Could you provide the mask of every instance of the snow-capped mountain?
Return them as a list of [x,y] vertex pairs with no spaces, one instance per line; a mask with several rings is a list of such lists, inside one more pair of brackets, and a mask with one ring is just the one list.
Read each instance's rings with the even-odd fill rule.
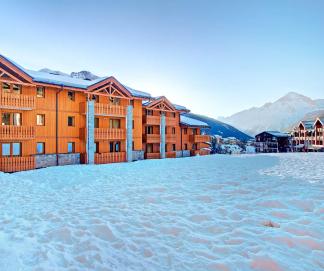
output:
[[230,124],[251,135],[254,135],[265,130],[273,130],[286,131],[292,127],[296,123],[300,120],[306,118],[310,113],[315,111],[324,110],[324,99],[314,100],[306,96],[294,92],[290,92],[274,102],[267,103],[260,107],[254,107],[250,109],[239,112],[231,116],[219,118],[220,120]]
[[73,72],[72,71],[70,75],[66,73],[59,71],[53,70],[46,68],[44,68],[38,71],[52,74],[65,76],[82,79],[85,80],[95,80],[99,78],[99,76],[95,75],[88,71]]

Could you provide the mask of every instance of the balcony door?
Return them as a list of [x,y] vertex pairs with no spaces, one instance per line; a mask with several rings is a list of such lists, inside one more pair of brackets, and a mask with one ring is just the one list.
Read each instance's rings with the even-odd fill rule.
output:
[[6,113],[6,112],[1,114],[1,125],[8,125],[21,126],[22,124],[22,117],[21,113]]

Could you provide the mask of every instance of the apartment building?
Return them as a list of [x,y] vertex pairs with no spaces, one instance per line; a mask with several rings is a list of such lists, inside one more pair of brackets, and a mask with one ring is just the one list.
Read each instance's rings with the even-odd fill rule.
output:
[[[185,127],[181,120],[188,110],[184,107],[173,104],[165,97],[152,97],[149,93],[136,90],[124,85],[112,76],[100,78],[93,80],[85,80],[58,73],[34,71],[26,69],[0,54],[0,113],[1,117],[0,136],[0,171],[11,172],[58,165],[77,164],[82,163],[99,164],[157,158],[168,158],[184,156],[182,151],[191,150],[191,155],[202,154],[208,154],[208,146],[203,143],[209,141],[208,136],[200,136],[200,127]],[[188,142],[182,141],[184,129],[189,129],[192,134]]]

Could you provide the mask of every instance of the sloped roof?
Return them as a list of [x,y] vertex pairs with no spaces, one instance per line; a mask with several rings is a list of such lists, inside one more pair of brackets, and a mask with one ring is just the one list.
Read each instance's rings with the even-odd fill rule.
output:
[[136,90],[132,88],[125,85],[124,86],[133,96],[141,98],[151,98],[151,94],[148,93],[143,91]]
[[182,115],[180,115],[180,123],[186,126],[195,127],[201,127],[208,128],[209,126],[208,124],[199,120],[195,119]]
[[278,137],[287,137],[291,136],[287,133],[283,133],[278,131],[264,131],[256,135],[257,136],[263,133],[267,133],[273,136]]
[[314,125],[314,121],[312,120],[306,120],[299,122],[302,123],[305,128],[308,129],[312,129]]
[[175,110],[184,111],[189,111],[189,109],[188,109],[184,106],[176,104],[173,104],[173,106],[177,109]]

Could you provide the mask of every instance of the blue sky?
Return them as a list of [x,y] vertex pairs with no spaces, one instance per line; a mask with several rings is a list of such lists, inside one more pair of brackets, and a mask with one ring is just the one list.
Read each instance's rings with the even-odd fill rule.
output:
[[166,95],[172,102],[186,105],[194,112],[208,115],[212,117],[226,116],[252,106],[258,106],[278,98],[291,90],[315,98],[324,98],[324,1],[287,1],[283,0],[259,1],[187,1],[66,1],[27,1],[1,0],[0,52],[28,68],[35,69],[46,67],[68,72],[86,69],[98,75],[113,75],[122,82],[134,88],[150,92],[154,95]]

